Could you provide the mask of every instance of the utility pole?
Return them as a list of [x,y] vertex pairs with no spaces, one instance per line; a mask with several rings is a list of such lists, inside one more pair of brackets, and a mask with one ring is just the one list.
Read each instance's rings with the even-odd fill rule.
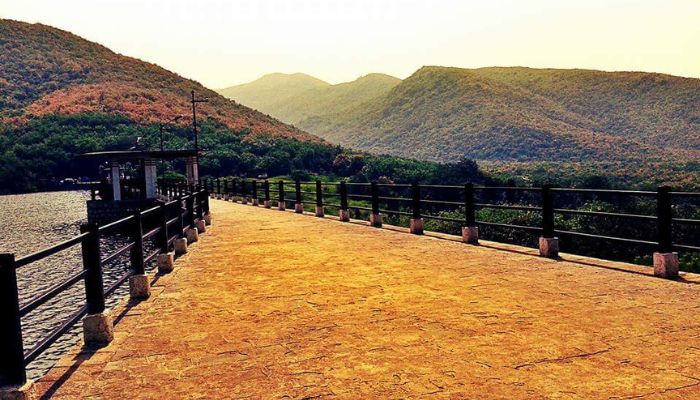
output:
[[208,102],[208,98],[203,98],[199,99],[195,98],[195,93],[193,89],[191,92],[191,98],[193,121],[193,130],[195,149],[195,158],[198,166],[199,162],[199,151],[198,136],[196,114],[196,103],[203,103]]

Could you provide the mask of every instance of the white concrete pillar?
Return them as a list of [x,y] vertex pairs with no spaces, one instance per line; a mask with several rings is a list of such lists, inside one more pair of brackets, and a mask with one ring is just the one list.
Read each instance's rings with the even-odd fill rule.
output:
[[121,199],[120,174],[119,163],[117,162],[111,162],[111,175],[113,194],[113,199],[116,201],[122,200]]
[[144,165],[144,174],[146,197],[147,199],[151,199],[156,198],[157,171],[156,166],[156,160],[145,160]]
[[186,170],[187,180],[188,184],[192,185],[196,185],[199,181],[198,168],[197,160],[194,156],[192,157],[188,157],[186,163]]

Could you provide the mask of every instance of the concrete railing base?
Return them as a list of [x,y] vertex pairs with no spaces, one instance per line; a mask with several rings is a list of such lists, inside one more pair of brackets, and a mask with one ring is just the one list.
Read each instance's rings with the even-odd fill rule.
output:
[[195,226],[197,229],[199,233],[205,233],[207,229],[206,226],[206,222],[202,219],[200,220],[195,221]]
[[559,240],[557,237],[549,238],[543,237],[539,237],[539,252],[540,256],[554,259],[559,257]]
[[324,215],[325,211],[323,206],[318,206],[317,204],[315,211],[315,216],[318,217],[324,217]]
[[251,203],[253,207],[254,206],[259,206],[259,200],[257,199],[253,199]]
[[246,197],[242,197],[241,200],[241,204],[245,204],[244,205],[248,203],[247,200],[247,198]]
[[349,210],[345,210],[341,209],[340,211],[339,209],[339,217],[340,221],[345,222],[346,222],[350,221],[350,217]]
[[174,252],[169,252],[167,253],[162,253],[157,256],[157,264],[158,272],[162,274],[172,272],[174,268]]
[[383,216],[380,214],[376,214],[372,213],[371,215],[370,213],[370,222],[371,226],[379,228],[381,228],[383,224]]
[[187,239],[188,244],[190,244],[198,241],[199,237],[199,234],[197,228],[190,228],[186,230],[185,235]]
[[301,203],[295,203],[295,213],[303,213],[304,209],[303,208],[303,204]]
[[212,218],[211,213],[208,213],[203,216],[203,220],[204,219],[206,225],[208,226],[212,224]]
[[188,243],[187,238],[178,238],[174,240],[174,250],[176,255],[179,255],[186,254],[188,250]]
[[654,275],[660,277],[675,279],[679,277],[679,262],[678,253],[675,252],[665,253],[654,252],[653,255],[653,261]]
[[271,207],[271,202],[269,200],[265,200],[264,203],[264,208],[270,209]]
[[150,297],[151,291],[150,281],[147,275],[143,274],[133,275],[129,277],[129,290],[131,299],[145,299]]
[[466,226],[462,228],[462,241],[465,243],[474,245],[478,244],[479,236],[478,226]]
[[4,386],[0,387],[0,400],[33,400],[37,398],[37,395],[35,391],[34,382],[28,379],[23,385],[19,386],[18,385]]
[[278,202],[277,209],[280,211],[285,211],[286,207],[285,208],[285,203],[283,202]]
[[97,314],[88,314],[83,320],[83,334],[84,342],[87,347],[99,347],[104,346],[111,342],[114,338],[113,329],[113,323],[110,317],[104,313]]
[[412,234],[416,234],[421,235],[424,233],[423,230],[423,219],[421,218],[411,218],[410,223],[410,231]]

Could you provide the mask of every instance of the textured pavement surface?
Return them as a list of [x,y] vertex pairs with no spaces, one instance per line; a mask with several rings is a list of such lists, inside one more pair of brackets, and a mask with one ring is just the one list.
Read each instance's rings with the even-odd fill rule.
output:
[[681,283],[651,277],[647,268],[565,255],[566,262],[535,257],[532,250],[489,242],[477,247],[438,237],[417,236],[391,230],[212,200],[213,227],[178,261],[174,272],[157,278],[150,300],[115,308],[115,342],[95,352],[73,350],[35,388],[46,397],[123,399],[234,398],[256,399],[367,398],[576,399],[700,399],[700,291],[697,276],[687,275]]

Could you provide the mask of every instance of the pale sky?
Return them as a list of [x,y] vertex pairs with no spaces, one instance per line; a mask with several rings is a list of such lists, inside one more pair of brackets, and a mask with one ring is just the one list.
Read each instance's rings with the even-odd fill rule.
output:
[[700,78],[700,0],[332,0],[0,0],[0,17],[47,24],[67,30],[124,54],[155,63],[214,89],[249,81],[271,72],[304,72],[333,83],[352,80],[367,73],[380,72],[405,78],[423,65],[437,65],[461,67],[512,66],[648,71]]

